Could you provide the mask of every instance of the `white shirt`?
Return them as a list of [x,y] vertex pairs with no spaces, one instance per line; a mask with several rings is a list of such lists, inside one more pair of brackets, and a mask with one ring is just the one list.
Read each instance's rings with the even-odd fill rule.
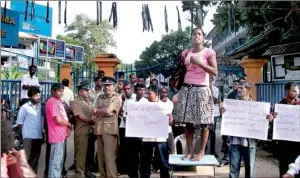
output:
[[[172,102],[168,99],[167,102],[163,102],[159,100],[158,103],[162,103],[165,104],[166,107],[165,112],[166,116],[167,114],[171,114],[173,110],[173,106],[174,107]],[[165,142],[167,141],[166,138],[143,138],[143,142]],[[171,133],[172,133],[172,128],[170,125],[168,128],[168,132]]]
[[[214,91],[212,93],[214,98],[220,99],[219,98],[219,89],[215,86],[213,84],[212,90]],[[218,104],[214,104],[214,117],[216,117],[220,116],[220,109],[219,111],[220,105]]]
[[35,76],[34,76],[31,78],[29,74],[24,74],[26,75],[23,75],[21,82],[21,99],[27,99],[28,97],[28,90],[23,89],[22,85],[23,86],[24,85],[39,86],[40,86],[39,83],[38,78]]
[[95,90],[96,89],[93,89],[89,90],[89,95],[92,99],[93,106],[95,107],[97,100],[100,95],[104,94],[103,89],[101,89],[101,92],[100,90],[97,94]]
[[295,161],[295,162],[289,165],[289,169],[287,173],[288,173],[293,176],[294,176],[299,173],[300,173],[300,154]]
[[72,90],[68,87],[65,86],[64,89],[64,91],[63,95],[62,100],[68,104],[69,107],[70,105],[70,101],[73,101],[74,99],[74,94]]
[[123,105],[123,112],[124,110],[123,115],[121,118],[121,122],[119,128],[125,128],[126,125],[124,119],[125,118],[127,117],[127,106],[128,102],[135,102],[136,100],[136,94],[133,93],[129,99],[126,97]]

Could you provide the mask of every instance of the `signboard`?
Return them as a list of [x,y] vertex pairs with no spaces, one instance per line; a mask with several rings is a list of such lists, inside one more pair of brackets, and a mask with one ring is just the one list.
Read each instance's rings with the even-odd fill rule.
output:
[[20,68],[26,69],[27,70],[29,66],[29,62],[30,58],[25,56],[17,55],[17,60]]
[[221,131],[221,135],[224,135],[240,137],[257,139],[262,140],[267,140],[269,122],[266,118],[270,111],[270,103],[260,102],[249,101],[237,100],[225,99],[223,106],[226,110],[222,117]]
[[51,37],[52,35],[52,18],[53,10],[50,6],[49,9],[49,23],[46,22],[47,7],[43,5],[38,4],[34,4],[34,17],[31,21],[31,9],[32,5],[29,1],[27,15],[27,19],[26,21],[24,20],[25,16],[26,1],[11,1],[11,9],[20,12],[19,22],[20,20],[19,27],[20,31],[34,34],[39,35]]
[[20,14],[16,11],[6,9],[6,15],[4,18],[4,8],[1,8],[1,45],[7,46],[18,47],[19,43],[18,32],[19,34],[19,22]]
[[275,104],[275,110],[278,114],[276,118],[274,119],[273,138],[275,140],[282,140],[300,142],[300,105],[291,105],[279,104]]
[[159,103],[150,103],[128,102],[127,108],[126,127],[126,134],[125,132],[126,137],[152,138],[168,138],[169,119],[167,115],[168,111],[168,108],[166,108],[166,105]]
[[66,62],[74,62],[83,63],[84,57],[84,48],[82,46],[78,46],[67,44],[66,47],[66,55],[65,53]]
[[[63,60],[65,57],[65,41],[52,39],[42,38],[40,38],[39,43],[39,55],[42,57],[47,57],[47,52],[49,58],[55,58]],[[48,43],[48,50],[47,47],[47,41]]]

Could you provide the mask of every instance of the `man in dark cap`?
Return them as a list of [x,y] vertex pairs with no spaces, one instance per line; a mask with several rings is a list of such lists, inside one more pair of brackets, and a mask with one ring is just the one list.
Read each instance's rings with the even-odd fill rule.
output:
[[116,178],[118,173],[117,172],[117,167],[116,162],[118,142],[118,114],[122,104],[122,99],[120,95],[115,92],[115,86],[116,82],[114,78],[108,77],[104,77],[102,80],[104,95],[100,95],[98,98],[95,109],[93,109],[93,115],[96,116],[95,124],[95,128],[94,132],[97,137],[98,161],[100,173],[100,177],[103,178],[109,177],[110,178]]
[[76,122],[75,133],[74,131],[75,139],[75,162],[76,166],[75,171],[75,177],[96,177],[89,172],[87,172],[85,168],[87,152],[88,150],[88,146],[89,134],[92,133],[93,129],[92,130],[92,125],[94,125],[94,121],[92,115],[92,108],[93,104],[92,103],[89,99],[89,86],[88,88],[89,83],[87,81],[83,81],[77,86],[78,88],[78,95],[72,103],[71,101],[71,106],[73,111]]

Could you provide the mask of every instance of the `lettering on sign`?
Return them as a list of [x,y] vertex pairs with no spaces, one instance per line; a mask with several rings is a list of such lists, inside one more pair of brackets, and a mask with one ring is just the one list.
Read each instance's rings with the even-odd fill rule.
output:
[[126,137],[152,138],[168,138],[169,119],[167,115],[168,108],[166,108],[166,105],[154,102],[144,103],[132,102],[128,102],[127,108],[126,127]]
[[[15,25],[15,21],[13,17],[12,17],[1,15],[1,23],[10,24],[11,25]],[[7,37],[6,34],[7,36],[7,31],[3,29],[1,29],[1,38],[6,38]]]
[[300,142],[300,106],[298,105],[294,105],[276,104],[275,106],[275,110],[278,114],[276,118],[274,119],[273,134],[273,139],[276,140],[280,140],[293,141]]
[[249,101],[237,100],[225,99],[223,105],[226,110],[222,117],[221,132],[222,135],[236,136],[239,137],[250,138],[263,140],[267,140],[267,137],[269,121],[266,118],[267,114],[269,114],[270,108],[270,103],[260,102]]
[[15,25],[15,19],[12,17],[1,15],[1,22],[3,23]]

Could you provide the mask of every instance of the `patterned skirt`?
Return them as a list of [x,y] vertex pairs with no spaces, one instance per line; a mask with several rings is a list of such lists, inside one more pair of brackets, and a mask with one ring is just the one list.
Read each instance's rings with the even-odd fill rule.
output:
[[182,86],[177,96],[178,96],[178,103],[174,105],[174,110],[173,114],[174,122],[180,124],[193,124],[194,127],[207,127],[207,125],[214,124],[214,109],[213,98],[210,90],[209,87],[203,86],[192,86],[194,87],[188,86]]

